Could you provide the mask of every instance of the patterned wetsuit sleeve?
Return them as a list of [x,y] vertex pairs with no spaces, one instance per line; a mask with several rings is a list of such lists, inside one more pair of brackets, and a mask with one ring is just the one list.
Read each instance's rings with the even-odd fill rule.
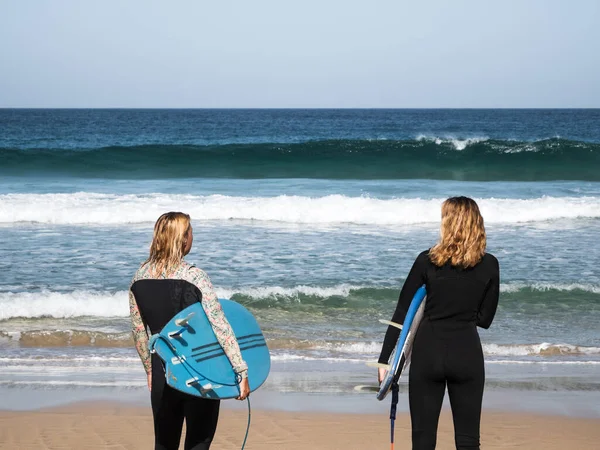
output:
[[[151,358],[148,345],[148,337],[146,327],[141,316],[135,297],[130,286],[129,293],[129,304],[133,338],[136,349],[140,357],[145,370],[148,375],[151,371]],[[132,281],[132,285],[136,281],[137,275]]]
[[188,281],[194,284],[202,292],[202,305],[208,319],[212,326],[217,339],[224,350],[232,365],[235,372],[239,374],[243,377],[247,377],[247,365],[242,357],[238,342],[232,329],[224,314],[210,280],[207,274],[199,268],[193,267],[188,271]]

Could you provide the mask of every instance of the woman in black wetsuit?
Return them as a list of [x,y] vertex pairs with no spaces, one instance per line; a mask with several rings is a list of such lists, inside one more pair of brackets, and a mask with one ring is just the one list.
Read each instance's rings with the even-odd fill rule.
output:
[[[409,377],[409,400],[412,428],[412,450],[435,449],[438,422],[446,387],[448,391],[454,421],[456,449],[480,449],[480,420],[485,377],[483,352],[476,327],[489,328],[495,315],[499,296],[499,266],[496,257],[486,252],[486,237],[483,219],[475,201],[466,197],[452,197],[442,204],[441,240],[433,247],[418,256],[403,286],[392,321],[402,324],[413,296],[419,287],[426,284],[427,300],[423,319],[414,339]],[[379,360],[386,365],[401,332],[390,325],[386,333]],[[380,383],[386,369],[379,369]]]

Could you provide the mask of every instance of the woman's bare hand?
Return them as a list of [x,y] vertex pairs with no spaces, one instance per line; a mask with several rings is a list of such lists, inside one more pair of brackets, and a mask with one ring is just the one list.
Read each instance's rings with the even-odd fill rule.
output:
[[240,395],[236,398],[239,400],[244,400],[249,396],[250,392],[250,391],[248,379],[247,377],[242,379],[241,383],[239,385],[240,391]]

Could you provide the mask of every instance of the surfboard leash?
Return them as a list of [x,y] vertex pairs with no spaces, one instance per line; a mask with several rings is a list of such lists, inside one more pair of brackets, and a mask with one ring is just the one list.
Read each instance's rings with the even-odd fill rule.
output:
[[246,399],[248,407],[248,418],[247,427],[241,450],[244,450],[247,440],[249,433],[251,422],[251,411],[250,398],[250,394]]
[[[224,386],[239,386],[242,381],[242,377],[236,373],[235,380],[235,384],[221,383],[217,381],[210,379],[200,372],[188,362],[185,358],[181,358],[175,347],[171,345],[171,344],[167,339],[160,335],[158,335],[157,338],[163,340],[170,348],[173,352],[188,369],[196,373],[196,374],[209,381],[216,384],[220,384]],[[247,440],[249,433],[251,422],[251,414],[250,395],[246,397],[248,408],[248,419],[247,426],[244,439],[242,445],[241,450],[244,450]]]
[[[211,382],[216,384],[220,384],[226,386],[239,386],[242,381],[242,377],[238,374],[236,374],[236,380],[235,384],[220,383],[209,378],[200,372],[190,364],[187,362],[183,362],[186,366],[197,374]],[[251,413],[250,394],[246,398],[248,409],[248,417],[247,426],[243,442],[240,450],[244,450],[248,437],[251,424]]]
[[396,414],[398,400],[399,394],[399,386],[397,381],[393,381],[391,389],[392,391],[392,398],[390,411],[391,439],[391,450],[394,450],[394,434]]
[[[242,381],[242,377],[238,374],[236,374],[236,380],[235,384],[220,383],[216,381],[212,380],[201,373],[199,371],[186,361],[184,364],[190,369],[202,377],[213,383],[228,386],[239,386]],[[246,398],[248,409],[248,417],[247,426],[244,439],[240,450],[244,450],[248,437],[251,424],[251,411],[250,398],[249,400],[250,394]]]

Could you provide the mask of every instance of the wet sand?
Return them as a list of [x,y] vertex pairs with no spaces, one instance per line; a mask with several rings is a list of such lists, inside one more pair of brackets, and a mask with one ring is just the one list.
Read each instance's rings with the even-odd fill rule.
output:
[[[17,412],[9,411],[0,412],[0,449],[148,449],[153,447],[153,432],[150,408],[114,403],[96,403],[75,404],[42,410]],[[293,412],[252,410],[252,425],[246,450],[305,449],[321,450],[340,449],[389,449],[389,420],[385,414],[360,414]],[[482,425],[482,449],[597,449],[600,441],[600,419],[591,419],[490,411],[484,411]],[[213,448],[228,450],[240,449],[248,416],[243,410],[223,409]],[[447,410],[441,416],[437,449],[454,449],[451,416]],[[410,448],[410,419],[406,413],[398,414],[396,429],[396,449]]]

